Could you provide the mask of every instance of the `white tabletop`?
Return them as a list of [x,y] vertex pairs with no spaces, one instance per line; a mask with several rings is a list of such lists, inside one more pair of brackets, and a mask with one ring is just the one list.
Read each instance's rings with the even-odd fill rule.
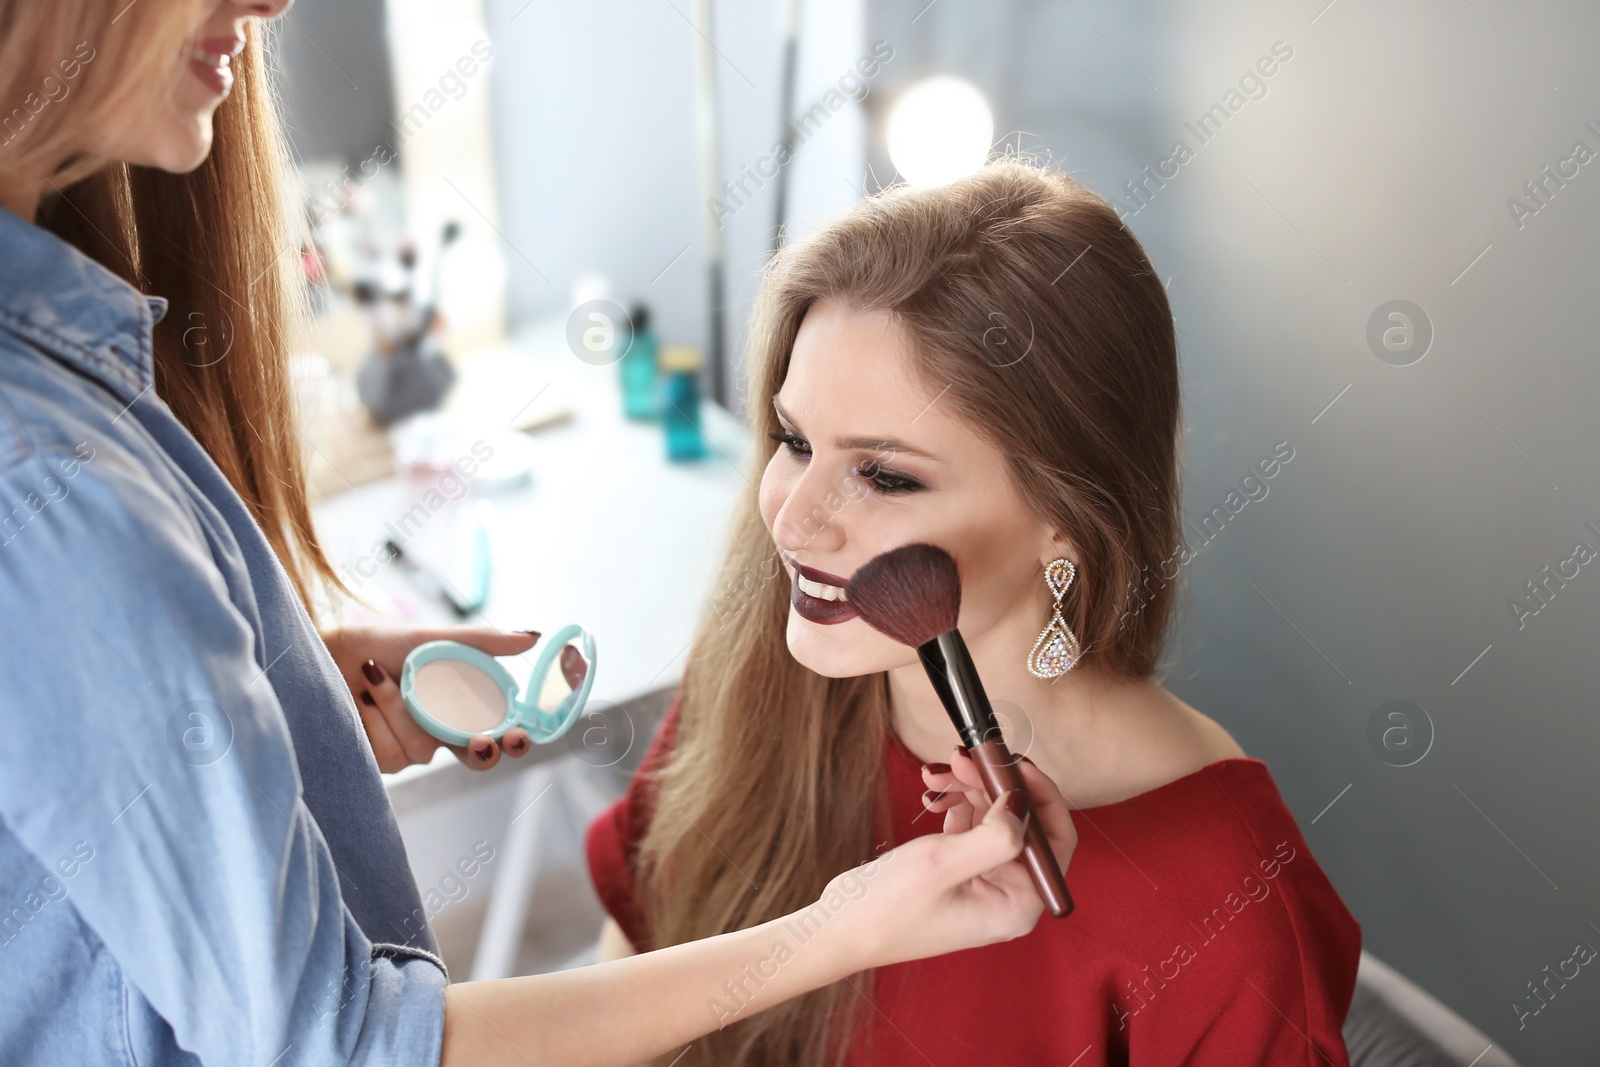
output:
[[[340,493],[315,506],[315,525],[332,562],[341,570],[367,557],[407,514],[428,517],[403,543],[409,554],[460,577],[460,545],[474,518],[485,518],[492,548],[490,592],[480,620],[504,630],[535,629],[549,635],[568,622],[580,622],[596,636],[598,665],[590,701],[618,704],[675,684],[716,572],[733,505],[746,484],[747,433],[728,412],[708,401],[701,412],[711,454],[699,464],[668,463],[659,424],[630,422],[621,415],[616,366],[590,367],[559,347],[558,342],[485,354],[466,361],[447,413],[461,433],[459,455],[471,444],[494,441],[499,459],[523,444],[533,465],[532,484],[508,491],[483,493],[481,484],[434,513],[414,510],[428,485],[398,476]],[[382,614],[397,614],[418,625],[450,625],[458,620],[392,563],[365,578],[351,574],[358,593]],[[515,439],[497,437],[508,424],[523,422],[529,402],[546,407],[571,406],[571,420]],[[433,763],[387,776],[390,788],[441,772],[457,762],[442,748]]]

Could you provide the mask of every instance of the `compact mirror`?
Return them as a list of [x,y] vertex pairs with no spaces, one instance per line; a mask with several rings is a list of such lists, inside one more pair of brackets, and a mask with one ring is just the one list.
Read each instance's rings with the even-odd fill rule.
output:
[[432,641],[418,646],[407,656],[400,679],[401,693],[413,718],[431,734],[450,745],[465,746],[475,735],[498,739],[515,726],[525,729],[535,743],[547,744],[563,736],[581,713],[592,686],[596,657],[593,635],[579,625],[568,625],[542,643],[526,686],[520,686],[499,660],[475,648],[452,641]]

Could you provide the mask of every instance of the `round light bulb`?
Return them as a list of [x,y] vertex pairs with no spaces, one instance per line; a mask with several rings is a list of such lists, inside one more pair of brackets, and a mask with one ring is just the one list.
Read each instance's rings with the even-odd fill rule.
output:
[[926,80],[905,92],[893,105],[887,118],[887,146],[891,161],[901,176],[912,185],[931,186],[944,184],[975,172],[984,164],[992,145],[994,129],[993,113],[981,92],[969,82],[949,75]]

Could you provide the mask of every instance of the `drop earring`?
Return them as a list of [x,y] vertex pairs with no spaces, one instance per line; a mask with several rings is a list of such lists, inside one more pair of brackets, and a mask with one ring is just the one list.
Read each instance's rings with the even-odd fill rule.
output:
[[1035,643],[1027,658],[1027,669],[1036,677],[1047,680],[1055,680],[1077,665],[1082,653],[1078,638],[1067,625],[1061,613],[1062,601],[1075,576],[1076,568],[1070,560],[1062,558],[1050,562],[1045,569],[1045,582],[1054,599],[1050,621]]

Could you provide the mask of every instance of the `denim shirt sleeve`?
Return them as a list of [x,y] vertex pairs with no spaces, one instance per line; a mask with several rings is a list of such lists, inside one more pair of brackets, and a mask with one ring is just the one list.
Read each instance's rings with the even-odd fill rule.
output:
[[0,670],[0,818],[42,864],[89,852],[73,879],[70,906],[115,959],[129,986],[168,1023],[178,1044],[206,1063],[287,1066],[293,1064],[438,1064],[442,1034],[444,974],[434,961],[372,945],[341,900],[341,887],[322,833],[303,802],[290,734],[249,623],[230,599],[199,521],[145,471],[108,453],[64,479],[71,452],[43,448],[0,471],[0,500],[29,502],[27,525],[0,534]]

